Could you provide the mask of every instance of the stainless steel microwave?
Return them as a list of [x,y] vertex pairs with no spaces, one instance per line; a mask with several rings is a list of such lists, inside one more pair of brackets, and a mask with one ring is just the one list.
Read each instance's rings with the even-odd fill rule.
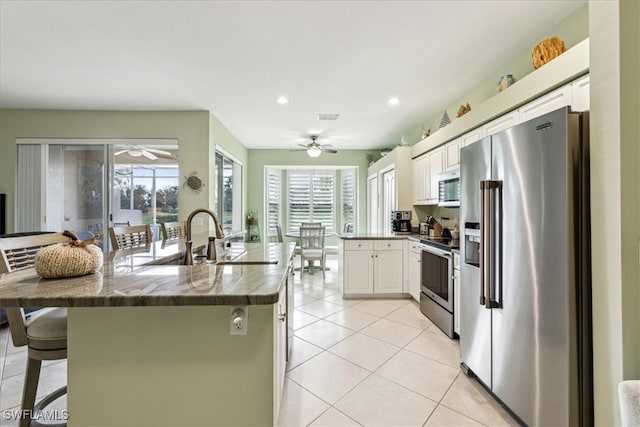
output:
[[456,167],[456,169],[444,172],[438,175],[438,185],[439,191],[438,202],[438,206],[449,207],[460,207],[460,201],[461,190],[460,179],[460,169]]

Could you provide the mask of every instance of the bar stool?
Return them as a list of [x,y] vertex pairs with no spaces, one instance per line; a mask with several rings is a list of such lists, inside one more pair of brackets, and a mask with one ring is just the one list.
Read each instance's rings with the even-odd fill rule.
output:
[[[26,316],[23,308],[6,307],[9,326],[14,346],[28,346],[28,355],[21,408],[20,426],[66,426],[66,422],[55,424],[43,424],[31,419],[31,415],[41,410],[47,405],[66,393],[66,386],[62,387],[35,404],[42,360],[58,360],[67,358],[67,308],[45,308]],[[59,233],[42,234],[16,237],[0,238],[0,273],[6,273],[33,267],[37,251],[43,247],[58,243],[68,242],[69,238]]]
[[182,238],[186,237],[186,221],[177,221],[175,222],[167,222],[161,223],[161,227],[163,236],[163,240],[169,240]]
[[152,232],[149,224],[142,225],[117,227],[109,227],[109,234],[113,250],[129,248],[146,245],[152,243]]

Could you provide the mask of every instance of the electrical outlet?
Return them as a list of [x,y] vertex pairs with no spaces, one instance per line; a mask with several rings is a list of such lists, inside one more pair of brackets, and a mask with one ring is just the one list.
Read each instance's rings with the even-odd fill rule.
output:
[[231,306],[230,309],[230,322],[229,326],[231,335],[247,335],[248,323],[248,306]]
[[197,226],[203,226],[203,218],[201,217],[196,217],[198,216],[194,217],[192,221],[192,225]]

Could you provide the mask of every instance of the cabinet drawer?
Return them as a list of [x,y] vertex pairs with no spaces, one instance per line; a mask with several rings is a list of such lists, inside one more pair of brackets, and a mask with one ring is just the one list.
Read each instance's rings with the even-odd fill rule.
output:
[[374,249],[377,250],[402,250],[403,248],[403,241],[401,240],[375,240],[374,243]]
[[371,240],[345,240],[344,243],[344,250],[372,250],[373,248],[373,241]]

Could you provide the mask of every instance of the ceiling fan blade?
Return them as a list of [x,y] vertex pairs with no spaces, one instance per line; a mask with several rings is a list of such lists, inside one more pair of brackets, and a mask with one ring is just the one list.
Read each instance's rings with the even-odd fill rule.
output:
[[143,156],[151,160],[156,160],[159,158],[156,156],[152,153],[146,150],[142,150],[141,152]]
[[326,153],[336,154],[337,152],[338,151],[334,149],[322,148],[322,151]]
[[127,152],[129,150],[120,150],[122,151],[115,152],[114,155],[120,155]]
[[145,148],[142,150],[144,150],[151,153],[163,155],[168,156],[172,156],[172,153],[171,153],[167,151],[158,149],[150,148]]

